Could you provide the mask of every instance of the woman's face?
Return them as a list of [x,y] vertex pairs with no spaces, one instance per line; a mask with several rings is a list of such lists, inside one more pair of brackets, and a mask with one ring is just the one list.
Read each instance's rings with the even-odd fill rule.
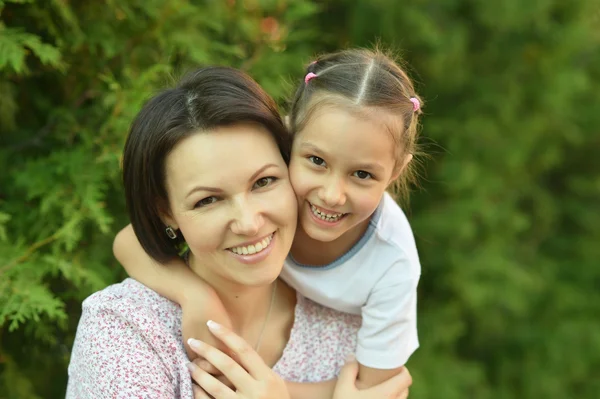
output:
[[271,134],[260,126],[251,124],[240,124],[191,135],[177,144],[166,159],[166,184],[170,206],[170,214],[164,217],[166,223],[180,230],[191,250],[190,264],[194,271],[213,285],[226,286],[232,283],[247,286],[254,286],[268,284],[277,278],[290,249],[296,227],[297,213],[297,203],[289,180],[287,167]]

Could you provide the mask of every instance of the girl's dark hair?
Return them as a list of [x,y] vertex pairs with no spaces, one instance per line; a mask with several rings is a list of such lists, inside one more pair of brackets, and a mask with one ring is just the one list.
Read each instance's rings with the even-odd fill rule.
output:
[[[319,57],[309,65],[306,71],[310,79],[301,82],[295,94],[290,109],[289,125],[292,135],[302,131],[316,110],[324,106],[340,107],[362,114],[367,114],[371,111],[384,110],[392,118],[382,118],[396,141],[396,166],[401,167],[408,154],[417,155],[418,122],[421,108],[414,110],[414,98],[422,106],[422,102],[415,90],[412,82],[404,70],[389,56],[379,50],[349,49]],[[397,180],[391,184],[389,191],[404,200],[408,200],[409,188],[412,183],[417,183],[413,160],[403,171]]]
[[167,237],[161,215],[170,211],[166,187],[165,162],[167,156],[177,143],[192,134],[238,123],[255,123],[267,129],[275,140],[285,161],[289,162],[291,140],[273,100],[252,78],[238,70],[226,67],[207,67],[196,70],[181,80],[177,86],[160,92],[145,104],[132,123],[123,153],[123,175],[127,207],[132,225],[139,241],[146,252],[157,261],[163,262],[177,255],[182,234],[178,232],[178,239],[172,240]]

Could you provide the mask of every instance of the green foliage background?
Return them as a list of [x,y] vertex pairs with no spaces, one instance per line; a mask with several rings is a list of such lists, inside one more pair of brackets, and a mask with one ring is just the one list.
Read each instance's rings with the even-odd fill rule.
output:
[[83,298],[125,277],[110,251],[114,234],[127,222],[119,173],[119,162],[129,123],[146,98],[197,64],[227,64],[247,70],[282,104],[313,54],[349,46],[369,46],[377,42],[400,49],[426,102],[424,150],[433,156],[424,169],[423,189],[413,195],[410,213],[423,264],[419,313],[421,347],[408,364],[415,380],[412,399],[595,398],[600,390],[600,198],[600,59],[600,0],[415,0],[408,2],[377,0],[220,0],[125,0],[64,1],[0,0],[0,398],[63,398],[68,360]]

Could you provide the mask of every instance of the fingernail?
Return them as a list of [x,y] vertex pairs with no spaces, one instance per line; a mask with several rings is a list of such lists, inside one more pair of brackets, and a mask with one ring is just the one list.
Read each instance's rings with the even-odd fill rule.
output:
[[355,359],[356,359],[354,354],[352,353],[350,353],[346,356],[345,361],[347,363],[349,363],[355,361]]
[[187,340],[187,342],[189,346],[195,349],[199,349],[198,350],[202,349],[202,347],[203,343],[201,341],[191,338]]
[[222,326],[214,321],[212,320],[208,320],[207,323],[208,328],[214,331],[216,331],[220,330]]
[[192,362],[186,364],[187,367],[190,372],[194,372],[196,371],[198,367]]

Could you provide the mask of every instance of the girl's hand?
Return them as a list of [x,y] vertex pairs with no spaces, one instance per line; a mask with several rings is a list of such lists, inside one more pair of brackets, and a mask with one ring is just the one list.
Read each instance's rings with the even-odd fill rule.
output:
[[219,350],[201,341],[190,339],[188,344],[197,354],[221,371],[234,388],[230,388],[222,382],[193,363],[188,364],[194,382],[202,389],[195,388],[195,399],[209,399],[211,394],[214,399],[289,399],[289,395],[284,381],[266,365],[262,359],[246,341],[228,329],[210,320],[207,324],[210,330],[218,339],[222,341],[238,362]]
[[400,373],[386,381],[367,389],[361,390],[355,387],[355,382],[358,375],[359,365],[353,357],[346,362],[339,375],[334,394],[333,399],[407,399],[409,392],[409,388],[412,383],[412,378],[405,366]]

